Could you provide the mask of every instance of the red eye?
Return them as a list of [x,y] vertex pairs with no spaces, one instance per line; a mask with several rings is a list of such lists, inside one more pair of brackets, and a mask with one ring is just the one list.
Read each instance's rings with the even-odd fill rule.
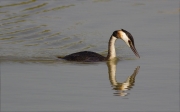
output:
[[128,43],[131,44],[131,42],[132,41],[128,40]]

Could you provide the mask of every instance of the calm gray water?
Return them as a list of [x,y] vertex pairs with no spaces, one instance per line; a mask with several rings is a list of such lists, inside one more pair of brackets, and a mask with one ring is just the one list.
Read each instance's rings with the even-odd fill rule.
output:
[[[179,111],[179,10],[179,0],[95,0],[69,0],[65,1],[57,0],[0,0],[0,63],[1,85],[1,111],[84,111],[86,110],[93,111]],[[62,60],[57,60],[56,56],[63,56],[75,52],[86,50],[97,52],[105,56],[107,53],[107,45],[109,38],[113,31],[121,28],[125,29],[133,35],[136,47],[141,57],[140,59],[136,58],[132,51],[127,46],[123,41],[117,40],[116,45],[117,55],[120,61],[114,62],[84,63],[69,62]]]

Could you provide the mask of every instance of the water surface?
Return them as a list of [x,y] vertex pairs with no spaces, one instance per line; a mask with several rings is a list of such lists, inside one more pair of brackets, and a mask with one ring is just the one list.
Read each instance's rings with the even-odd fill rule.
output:
[[[66,1],[40,0],[39,1],[33,0],[11,0],[5,0],[0,2],[0,59],[1,81],[1,111],[82,111],[86,110],[93,111],[179,111],[179,11],[178,0],[160,0],[156,1],[148,0],[145,1],[139,0],[134,1],[130,0],[88,0],[84,1],[70,0]],[[141,57],[139,60],[122,40],[117,40],[116,45],[117,54],[119,61],[115,62],[83,63],[69,62],[62,60],[58,60],[55,56],[62,56],[79,51],[88,50],[96,52],[106,56],[107,52],[107,45],[109,38],[113,31],[121,28],[125,29],[133,35],[136,47]]]

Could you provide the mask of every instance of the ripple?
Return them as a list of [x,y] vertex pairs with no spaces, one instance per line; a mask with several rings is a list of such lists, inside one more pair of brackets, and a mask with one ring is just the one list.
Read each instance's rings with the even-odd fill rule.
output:
[[42,3],[42,4],[28,8],[27,8],[22,11],[32,10],[37,9],[38,7],[38,9],[47,5],[49,3]]
[[46,12],[59,10],[61,9],[68,8],[72,6],[76,6],[72,4],[70,5],[64,6],[60,6],[50,9],[43,10],[42,12],[36,12],[39,13]]
[[[73,2],[53,1],[42,1],[30,0],[28,1],[4,1],[0,7],[1,11],[0,24],[0,39],[1,49],[0,56],[7,56],[24,58],[25,57],[49,57],[57,55],[62,55],[84,50],[92,50],[96,49],[96,45],[88,43],[91,43],[95,41],[91,39],[85,39],[89,37],[88,35],[96,35],[89,31],[80,31],[76,30],[86,23],[86,20],[82,20],[68,21],[68,25],[64,24],[65,18],[63,9],[67,9],[76,6]],[[87,41],[87,43],[84,42]]]
[[0,8],[9,7],[23,5],[27,4],[37,1],[35,0],[28,0],[30,1],[26,1],[13,3],[6,5],[1,5]]

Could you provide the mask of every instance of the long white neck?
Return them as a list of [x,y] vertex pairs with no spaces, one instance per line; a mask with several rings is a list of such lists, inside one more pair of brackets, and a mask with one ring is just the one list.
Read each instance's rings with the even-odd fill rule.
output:
[[111,36],[109,41],[108,48],[108,52],[107,59],[110,60],[115,58],[116,56],[115,43],[115,41],[118,39],[116,37],[112,36]]

